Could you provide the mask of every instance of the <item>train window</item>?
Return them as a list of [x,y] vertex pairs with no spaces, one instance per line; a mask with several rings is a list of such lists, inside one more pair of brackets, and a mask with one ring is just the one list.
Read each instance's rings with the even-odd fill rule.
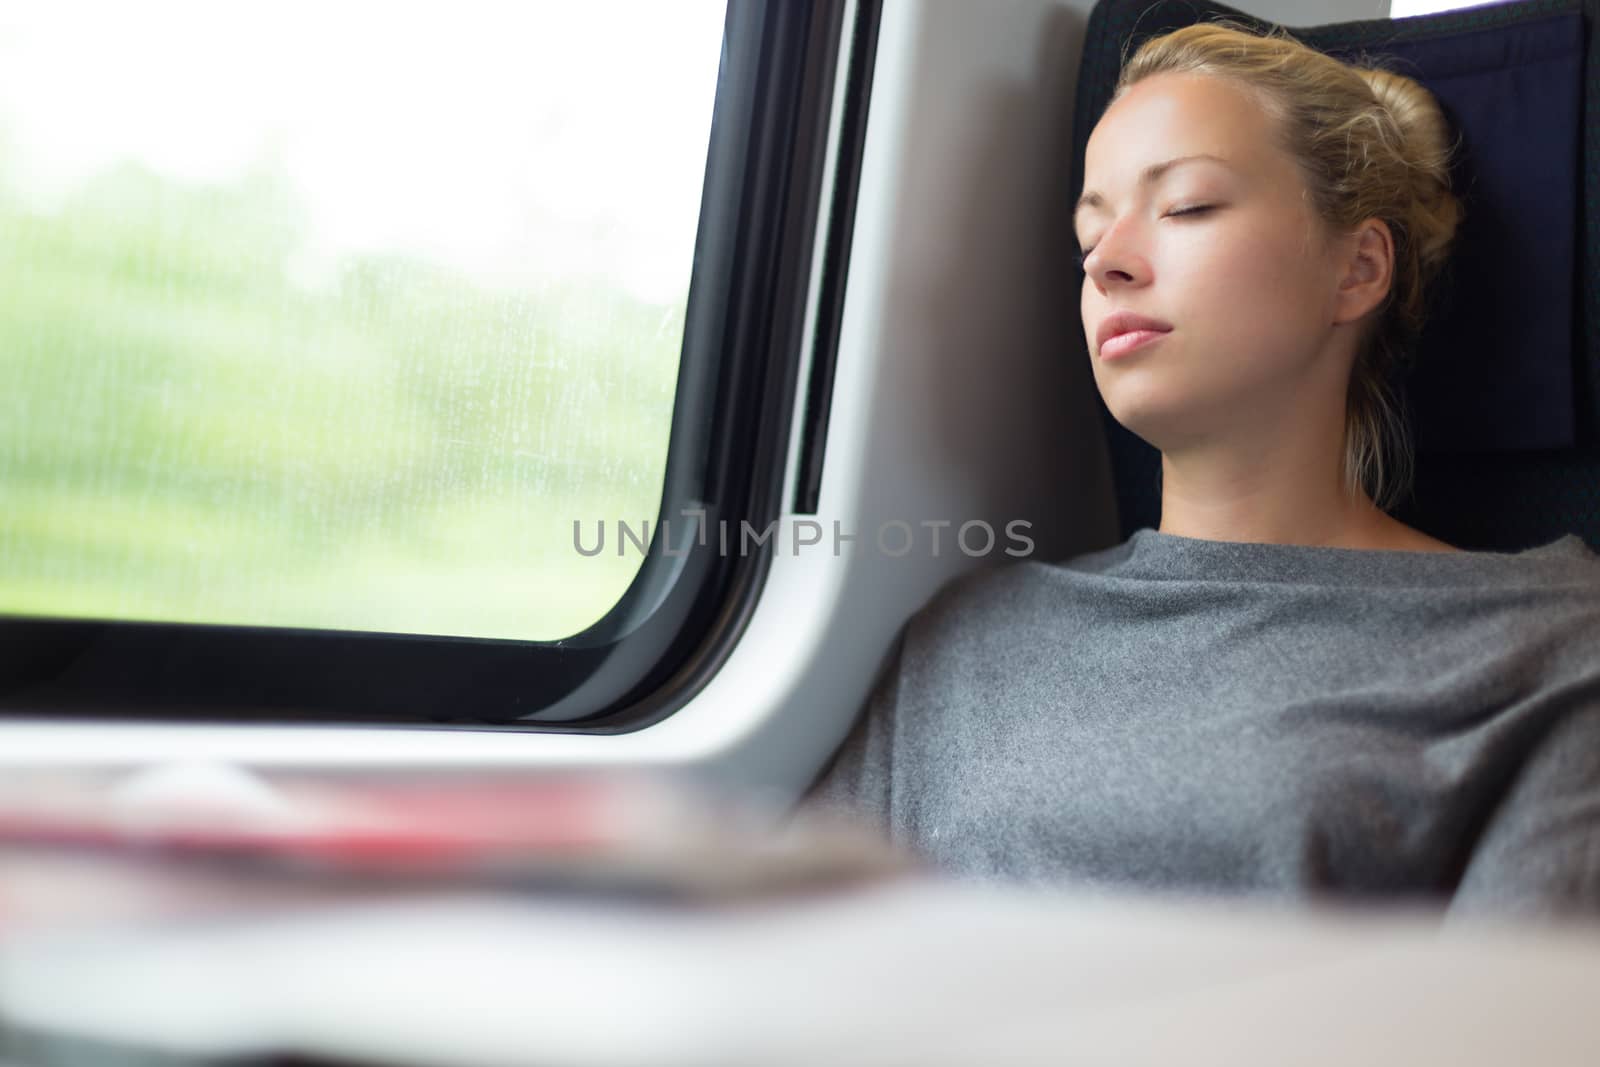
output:
[[[14,658],[0,666],[7,706],[93,710],[223,709],[229,714],[493,721],[584,718],[645,690],[696,642],[743,561],[707,558],[706,524],[750,515],[765,474],[723,458],[720,441],[760,420],[786,364],[763,346],[783,310],[770,279],[800,275],[816,208],[788,175],[819,170],[809,114],[827,115],[843,5],[724,2],[346,4],[257,7],[161,0],[140,5],[12,4],[0,18],[0,368],[0,609]],[[596,690],[591,676],[604,660],[611,680]]]
[[[654,521],[659,507],[722,30],[721,3],[632,1],[620,8],[565,4],[413,6],[339,4],[241,26],[235,6],[168,2],[97,7],[93,34],[77,4],[12,5],[0,43],[0,226],[0,354],[9,386],[0,400],[1,610],[14,613],[540,639],[564,638],[593,624],[618,601],[640,565],[639,553],[573,554],[573,523]],[[577,45],[607,38],[603,57]]]

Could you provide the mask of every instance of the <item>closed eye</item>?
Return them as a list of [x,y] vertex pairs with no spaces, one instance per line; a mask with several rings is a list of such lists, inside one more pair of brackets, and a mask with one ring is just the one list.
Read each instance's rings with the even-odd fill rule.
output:
[[[1214,209],[1216,205],[1199,205],[1175,210],[1168,213],[1167,217],[1178,217],[1204,214]],[[1077,261],[1080,270],[1085,269],[1085,263],[1088,256],[1095,250],[1091,247],[1078,254]]]

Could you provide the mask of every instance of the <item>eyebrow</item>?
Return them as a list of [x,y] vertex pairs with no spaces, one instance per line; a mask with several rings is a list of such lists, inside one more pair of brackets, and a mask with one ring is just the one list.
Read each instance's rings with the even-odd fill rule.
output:
[[[1147,185],[1155,182],[1169,170],[1177,165],[1188,162],[1206,160],[1229,166],[1226,159],[1207,153],[1197,153],[1170,159],[1150,165],[1140,175],[1139,184]],[[1074,212],[1074,220],[1086,208],[1104,206],[1104,198],[1097,192],[1091,191],[1086,193],[1079,199]]]

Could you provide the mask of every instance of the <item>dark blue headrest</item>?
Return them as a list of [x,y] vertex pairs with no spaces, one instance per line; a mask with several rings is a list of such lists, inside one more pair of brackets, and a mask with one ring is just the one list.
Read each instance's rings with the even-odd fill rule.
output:
[[[1451,180],[1466,208],[1448,274],[1419,345],[1416,369],[1408,385],[1419,451],[1472,451],[1567,447],[1574,443],[1576,358],[1575,267],[1581,188],[1580,145],[1584,31],[1582,14],[1567,11],[1502,26],[1461,29],[1373,46],[1403,62],[1391,68],[1423,82],[1436,96],[1464,142]],[[1355,50],[1326,47],[1328,53],[1354,62]],[[1400,22],[1429,24],[1426,18]]]
[[[1566,448],[1588,438],[1585,428],[1600,400],[1600,345],[1585,335],[1586,324],[1599,320],[1600,292],[1589,286],[1578,293],[1585,170],[1582,164],[1585,35],[1584,0],[1528,0],[1397,20],[1383,19],[1287,30],[1302,42],[1341,59],[1358,63],[1363,56],[1393,56],[1386,68],[1417,79],[1434,93],[1462,142],[1452,182],[1466,209],[1451,262],[1441,280],[1406,389],[1419,454]],[[1225,17],[1264,29],[1271,24],[1209,0],[1102,0],[1090,18],[1076,104],[1074,182],[1069,204],[1082,192],[1082,159],[1089,134],[1108,102],[1124,50],[1129,56],[1143,40],[1193,23]],[[1596,146],[1584,145],[1589,158],[1596,158]],[[1600,210],[1587,224],[1600,225]]]

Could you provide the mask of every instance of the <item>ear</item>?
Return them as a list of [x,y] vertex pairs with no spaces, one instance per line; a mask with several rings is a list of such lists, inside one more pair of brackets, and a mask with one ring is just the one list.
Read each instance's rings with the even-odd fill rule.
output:
[[1342,271],[1335,296],[1334,323],[1354,322],[1382,304],[1391,287],[1394,267],[1394,249],[1391,231],[1385,222],[1376,218],[1369,218],[1361,223],[1343,239],[1340,247],[1343,254]]

